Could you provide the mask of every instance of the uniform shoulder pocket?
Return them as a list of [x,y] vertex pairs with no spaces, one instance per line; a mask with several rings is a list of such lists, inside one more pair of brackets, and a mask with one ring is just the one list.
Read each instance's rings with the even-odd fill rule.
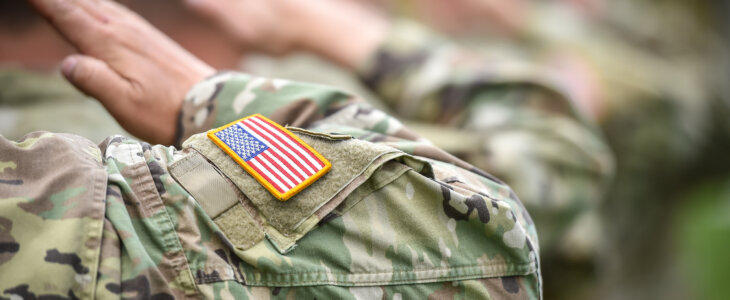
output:
[[[390,147],[371,143],[355,139],[346,135],[319,133],[296,128],[288,129],[327,159],[332,166],[329,172],[288,200],[284,202],[278,200],[229,156],[202,134],[191,137],[185,145],[199,154],[198,164],[208,164],[199,168],[208,174],[204,176],[196,175],[197,180],[181,180],[184,187],[199,191],[189,191],[228,236],[235,235],[246,228],[229,228],[241,225],[242,220],[247,220],[248,224],[258,229],[250,232],[263,232],[282,255],[294,247],[297,241],[310,231],[323,219],[349,196],[360,194],[355,192],[359,187],[370,189],[387,184],[392,176],[374,176],[377,170],[382,169],[386,163],[407,154]],[[242,250],[250,246],[246,239],[261,240],[259,235],[247,237],[234,244]],[[170,172],[178,179],[180,171],[189,167],[173,165]],[[218,182],[225,180],[230,183],[231,191],[224,185],[207,182],[211,180]],[[378,172],[386,175],[393,172]],[[356,202],[349,198],[347,202]],[[407,171],[405,166],[401,172]]]

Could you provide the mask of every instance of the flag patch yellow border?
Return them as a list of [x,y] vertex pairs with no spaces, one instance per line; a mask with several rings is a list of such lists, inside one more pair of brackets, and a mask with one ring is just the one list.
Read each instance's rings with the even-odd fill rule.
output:
[[319,179],[331,169],[331,163],[314,149],[288,130],[275,122],[259,114],[255,114],[230,123],[208,132],[207,136],[221,149],[253,177],[276,198],[282,201],[286,201]]

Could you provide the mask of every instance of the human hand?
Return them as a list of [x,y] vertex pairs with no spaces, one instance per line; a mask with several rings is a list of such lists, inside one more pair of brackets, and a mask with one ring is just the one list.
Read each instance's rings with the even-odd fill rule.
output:
[[137,15],[117,3],[107,0],[28,0],[81,54],[71,55],[64,60],[61,67],[65,77],[80,90],[99,100],[112,115],[126,130],[142,139],[153,143],[172,144],[174,137],[178,115],[186,92],[197,82],[214,73],[213,69],[189,53]]
[[385,36],[387,24],[384,18],[360,4],[349,1],[331,0],[300,1],[296,0],[185,0],[186,5],[194,11],[208,17],[236,41],[241,44],[243,49],[252,49],[275,55],[282,55],[297,50],[309,51],[332,61],[346,68],[356,68],[375,50]]

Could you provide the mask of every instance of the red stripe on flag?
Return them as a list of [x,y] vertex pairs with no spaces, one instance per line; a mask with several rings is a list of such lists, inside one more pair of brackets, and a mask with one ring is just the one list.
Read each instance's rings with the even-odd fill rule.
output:
[[[294,139],[285,132],[280,129],[266,120],[257,117],[253,117],[257,121],[262,122],[269,126],[259,126],[266,130],[274,130],[280,134],[278,135],[272,132],[272,135],[286,143],[286,142],[282,140],[282,137],[289,141],[297,146],[297,151],[303,151],[307,154],[303,154],[303,156],[311,158],[319,165],[312,164],[309,160],[308,164],[318,170],[325,166],[308,148],[301,145],[301,143]],[[292,149],[291,145],[289,145]]]
[[245,162],[246,164],[252,168],[261,176],[268,182],[278,191],[281,193],[285,193],[285,191],[271,180],[266,174],[252,163]]
[[[283,141],[277,138],[275,134],[267,130],[263,127],[255,122],[246,119],[244,124],[274,147],[277,147],[283,151],[281,151],[303,170],[309,177],[315,174],[318,168],[312,165],[308,160],[301,156],[296,156],[292,154],[297,152],[293,149]],[[271,137],[267,136],[264,131],[270,135]],[[287,149],[293,152],[286,151]]]
[[[287,192],[290,188],[291,189],[286,183],[284,179],[280,176],[279,175],[277,171],[267,164],[265,163],[265,159],[260,155],[257,156],[252,159],[254,160],[260,164],[263,168],[276,178],[281,184],[278,186]],[[276,184],[276,181],[272,181],[273,184]]]
[[274,145],[257,129],[253,126],[240,122],[244,129],[257,136],[261,139],[269,146],[273,153],[281,152],[285,156],[294,163],[297,167],[292,169],[304,177],[301,178],[307,178],[313,174],[312,172],[307,170],[299,161],[299,159],[295,158],[287,151],[279,147]]
[[[265,151],[260,154],[260,155],[264,155],[264,158],[268,161],[275,167],[277,167],[278,173],[279,173],[285,177],[284,179],[288,179],[288,180],[292,185],[291,189],[292,188],[298,185],[299,181],[299,180],[294,178],[291,174],[288,173],[286,168],[279,160],[274,158],[271,154],[270,151]],[[281,181],[285,184],[286,182]]]
[[285,169],[288,170],[289,178],[298,185],[298,184],[306,179],[295,172],[295,168],[291,166],[291,164],[284,159],[275,151],[266,151],[268,155],[272,156],[274,160],[282,164]]

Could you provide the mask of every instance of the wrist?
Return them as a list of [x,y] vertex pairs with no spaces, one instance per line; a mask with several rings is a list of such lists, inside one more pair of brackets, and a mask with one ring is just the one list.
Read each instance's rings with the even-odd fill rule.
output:
[[180,103],[180,107],[177,111],[177,116],[175,124],[174,145],[180,146],[183,141],[194,134],[206,131],[214,127],[217,113],[216,97],[222,88],[224,82],[234,76],[234,72],[222,71],[210,75],[194,84],[187,92]]

